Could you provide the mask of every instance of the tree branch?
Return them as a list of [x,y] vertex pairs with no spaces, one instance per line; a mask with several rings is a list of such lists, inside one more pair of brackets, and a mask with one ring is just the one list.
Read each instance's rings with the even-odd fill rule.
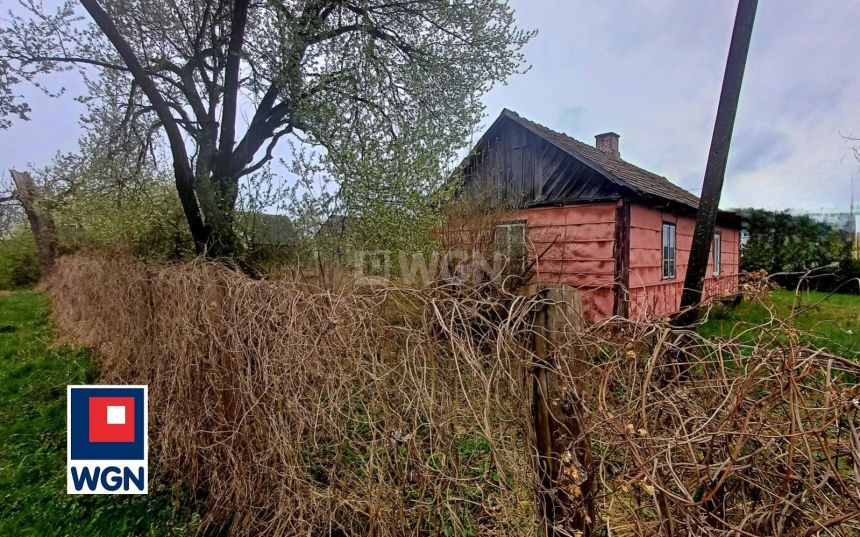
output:
[[174,172],[178,193],[187,219],[198,250],[202,251],[209,233],[203,221],[193,189],[193,174],[181,132],[167,104],[153,81],[143,67],[129,44],[118,31],[112,19],[96,0],[81,0],[81,3],[120,55],[144,93],[150,101],[166,132],[169,142],[174,163]]
[[228,47],[224,84],[224,99],[223,103],[219,150],[216,165],[216,176],[227,177],[231,166],[231,159],[235,142],[235,127],[239,86],[239,72],[249,5],[249,0],[235,0],[233,9],[230,40]]
[[126,72],[131,71],[128,67],[103,61],[83,57],[65,56],[34,56],[26,58],[18,58],[22,63],[22,65],[30,64],[38,62],[67,63],[80,63],[115,70]]
[[236,174],[237,179],[238,178],[252,174],[258,170],[273,158],[273,153],[274,149],[281,137],[292,132],[293,130],[293,125],[289,125],[280,131],[273,133],[270,142],[267,147],[265,155],[260,160],[254,164],[246,167]]

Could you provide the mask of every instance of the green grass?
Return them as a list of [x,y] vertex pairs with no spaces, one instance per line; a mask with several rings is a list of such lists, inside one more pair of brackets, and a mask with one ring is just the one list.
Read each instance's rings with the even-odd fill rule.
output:
[[[794,313],[793,321],[796,328],[802,332],[810,334],[803,339],[817,347],[845,357],[860,359],[860,296],[845,294],[830,294],[819,292],[801,292],[797,298],[794,291],[778,290],[771,293],[770,297],[779,318],[786,318]],[[772,314],[760,303],[745,302],[735,307],[727,306],[719,306],[713,309],[709,318],[700,328],[699,333],[707,337],[739,337],[752,340],[753,332],[747,332],[750,327],[767,323]]]
[[51,347],[47,297],[38,292],[0,293],[0,535],[68,535],[72,536],[193,535],[198,518],[181,498],[187,497],[171,490],[150,477],[150,494],[146,496],[72,496],[66,494],[66,385],[96,382],[95,372],[87,352],[75,349]]

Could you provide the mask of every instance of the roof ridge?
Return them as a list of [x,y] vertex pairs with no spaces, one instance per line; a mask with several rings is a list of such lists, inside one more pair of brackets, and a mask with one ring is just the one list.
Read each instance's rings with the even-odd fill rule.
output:
[[[518,118],[527,122],[532,123],[537,126],[553,133],[564,137],[576,143],[584,146],[590,150],[596,151],[600,151],[599,149],[583,141],[578,139],[563,131],[556,130],[552,128],[524,117],[509,109],[505,108],[502,111],[506,111],[514,115]],[[650,171],[620,157],[610,157],[606,156],[616,161],[619,161],[639,169],[649,174],[668,180],[665,176]]]
[[[512,110],[504,108],[500,116],[508,117],[518,122],[562,149],[572,153],[574,157],[584,159],[587,164],[598,167],[602,173],[611,175],[614,179],[632,189],[645,194],[679,202],[698,209],[699,198],[682,187],[674,183],[664,176],[650,171],[619,157],[615,158],[604,153],[595,147],[579,140],[564,132],[556,130],[524,117]],[[637,174],[645,177],[636,177]]]

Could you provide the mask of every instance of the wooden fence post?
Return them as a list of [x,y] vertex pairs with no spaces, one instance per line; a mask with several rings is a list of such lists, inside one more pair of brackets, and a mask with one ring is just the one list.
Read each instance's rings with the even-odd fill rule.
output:
[[[538,361],[533,370],[533,401],[532,408],[537,470],[540,481],[538,493],[539,506],[545,522],[547,537],[564,536],[589,537],[593,532],[595,515],[593,494],[592,457],[590,445],[582,430],[582,405],[579,398],[583,392],[580,387],[560,384],[556,349],[570,329],[581,329],[581,299],[575,289],[561,285],[541,285],[538,291],[547,304],[535,315],[534,351]],[[570,370],[578,377],[578,367],[571,363]]]

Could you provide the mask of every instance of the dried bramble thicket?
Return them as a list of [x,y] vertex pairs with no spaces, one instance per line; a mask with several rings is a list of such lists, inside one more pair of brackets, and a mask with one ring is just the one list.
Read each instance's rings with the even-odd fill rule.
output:
[[50,283],[55,319],[71,340],[97,349],[104,382],[144,383],[150,386],[151,443],[157,474],[171,482],[182,482],[206,499],[208,522],[228,524],[233,535],[402,535],[416,531],[431,534],[464,534],[469,527],[480,533],[528,534],[533,526],[533,476],[528,457],[528,409],[521,400],[523,347],[534,302],[519,298],[505,306],[506,323],[485,323],[480,332],[471,330],[476,302],[446,298],[439,288],[432,299],[424,292],[377,287],[361,292],[350,290],[329,291],[290,281],[257,281],[214,265],[199,263],[149,268],[124,259],[64,258]]
[[[496,280],[471,285],[442,280],[420,290],[376,283],[373,287],[326,289],[295,281],[259,281],[205,262],[149,267],[124,258],[63,257],[46,285],[52,296],[54,317],[66,340],[95,348],[105,382],[149,384],[151,441],[155,478],[186,486],[204,503],[205,522],[227,527],[232,535],[545,535],[537,494],[532,425],[533,374],[542,367],[556,377],[565,408],[574,409],[580,434],[570,435],[571,449],[560,456],[561,477],[548,492],[569,502],[571,517],[557,516],[558,535],[580,535],[575,526],[590,512],[597,535],[856,535],[860,528],[860,393],[856,381],[860,368],[855,362],[811,347],[789,321],[776,319],[735,339],[709,341],[660,321],[637,323],[616,319],[553,337],[547,355],[536,356],[535,313],[548,306],[545,299],[514,295]],[[585,442],[590,446],[590,466],[570,455]],[[753,281],[746,290],[763,301],[768,295]]]
[[690,332],[678,331],[661,324],[611,323],[571,339],[560,353],[578,358],[562,362],[562,376],[576,383],[571,397],[584,403],[583,429],[591,445],[595,462],[592,472],[597,483],[597,510],[605,518],[598,523],[614,535],[856,535],[860,528],[860,393],[856,381],[860,372],[858,363],[803,345],[798,330],[775,319],[770,326],[757,327],[757,337],[746,341],[707,341]]

